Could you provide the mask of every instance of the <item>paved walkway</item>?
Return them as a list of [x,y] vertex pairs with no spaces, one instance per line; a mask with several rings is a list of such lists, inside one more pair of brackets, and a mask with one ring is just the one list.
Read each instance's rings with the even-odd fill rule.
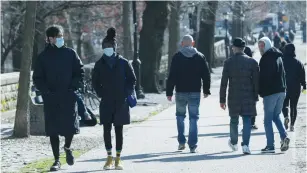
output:
[[[229,122],[228,111],[224,111],[219,108],[219,81],[212,83],[212,95],[208,98],[202,100],[200,108],[198,153],[190,154],[188,150],[181,152],[177,152],[177,148],[175,110],[174,106],[142,123],[127,126],[124,128],[129,128],[124,135],[124,147],[122,155],[124,162],[125,170],[121,172],[130,173],[205,173],[213,172],[216,173],[244,173],[248,172],[257,173],[283,173],[306,172],[306,95],[301,96],[299,103],[298,116],[295,132],[288,132],[291,139],[290,148],[285,154],[279,151],[279,143],[280,139],[278,133],[275,133],[276,154],[261,154],[260,150],[265,147],[266,141],[263,124],[263,112],[262,99],[257,104],[258,115],[256,121],[260,129],[252,132],[250,147],[252,155],[242,155],[241,147],[238,152],[231,152],[227,144],[229,137]],[[62,172],[78,173],[93,172],[102,172],[106,154],[103,144],[80,157],[74,166],[70,167],[65,165]],[[300,47],[296,50],[306,50],[300,46],[307,46],[302,44],[296,44]],[[298,52],[298,55],[306,57],[306,52]],[[239,131],[243,127],[240,123]],[[273,131],[277,132],[275,126]],[[119,172],[110,170],[109,172]],[[186,127],[188,129],[188,122]]]

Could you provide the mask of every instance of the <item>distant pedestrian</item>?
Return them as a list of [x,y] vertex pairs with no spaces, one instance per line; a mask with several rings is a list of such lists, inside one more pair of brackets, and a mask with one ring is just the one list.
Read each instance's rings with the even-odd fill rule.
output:
[[286,41],[282,41],[281,44],[280,49],[279,47],[280,52],[284,53],[284,49],[287,43]]
[[264,153],[275,153],[274,136],[272,122],[274,122],[279,132],[281,140],[281,151],[286,151],[289,147],[290,140],[280,119],[280,115],[282,110],[284,100],[286,96],[286,81],[284,68],[282,58],[283,54],[279,50],[272,46],[271,41],[266,36],[258,41],[258,45],[260,52],[262,56],[259,64],[260,68],[259,89],[259,96],[263,97],[264,111],[264,124],[267,141],[267,146],[261,151]]
[[281,39],[278,32],[275,32],[275,35],[273,39],[274,47],[278,49],[281,47]]
[[228,104],[230,120],[230,139],[228,142],[228,144],[233,151],[239,150],[238,149],[237,145],[238,141],[238,132],[239,116],[241,116],[243,120],[243,130],[241,146],[244,154],[250,154],[249,144],[250,140],[251,130],[251,117],[257,116],[256,107],[256,103],[258,100],[258,81],[259,69],[257,61],[244,54],[245,42],[240,38],[235,38],[232,47],[234,54],[231,58],[227,59],[224,64],[220,88],[220,105],[223,110],[227,109],[226,108],[226,97],[227,85],[229,85],[228,94]]
[[[256,124],[255,125],[256,117],[257,116],[252,116],[251,119],[251,129],[253,130],[257,130],[258,128]],[[251,58],[253,57],[253,53],[251,49],[250,49],[247,45],[244,50],[244,53]],[[243,133],[243,130],[242,131]]]
[[295,34],[292,29],[291,31],[290,29],[289,34],[289,39],[292,44],[295,38]]
[[57,171],[61,168],[59,144],[60,146],[59,135],[66,137],[65,140],[64,150],[66,154],[66,162],[70,165],[74,165],[74,157],[70,148],[74,135],[80,133],[78,116],[75,107],[77,99],[76,93],[83,83],[83,78],[84,74],[83,65],[75,50],[64,45],[64,30],[61,26],[56,25],[49,27],[46,31],[46,35],[48,43],[46,47],[36,60],[33,75],[33,81],[38,90],[42,93],[44,104],[45,127],[46,135],[50,137],[50,141],[55,161],[49,171]]
[[210,95],[210,86],[211,80],[209,68],[204,55],[197,51],[197,49],[193,47],[194,43],[193,37],[189,35],[185,35],[182,40],[182,47],[179,52],[174,55],[172,59],[170,70],[167,82],[166,95],[168,100],[171,101],[172,99],[174,87],[176,88],[176,115],[177,121],[178,139],[179,145],[178,150],[184,150],[186,142],[185,133],[185,126],[186,108],[188,105],[189,115],[189,134],[188,143],[191,153],[197,152],[196,151],[198,139],[198,127],[197,123],[199,118],[199,109],[201,94],[201,86],[203,86],[204,99]]
[[[290,127],[290,131],[294,131],[294,125],[296,120],[297,114],[297,106],[301,91],[305,92],[306,91],[306,87],[305,70],[304,66],[296,57],[294,44],[288,44],[285,46],[284,57],[283,59],[286,76],[287,92],[285,100],[283,104],[283,112],[285,119],[284,124],[286,129],[288,129],[289,119],[289,103],[290,105],[290,114],[291,120]],[[303,90],[300,90],[302,86]]]
[[105,164],[103,168],[106,170],[112,169],[114,165],[113,163],[111,130],[113,125],[115,129],[116,147],[115,169],[119,170],[123,170],[123,165],[121,161],[121,153],[123,145],[123,126],[129,124],[130,124],[130,111],[127,99],[128,95],[129,95],[134,91],[134,87],[136,82],[136,78],[132,67],[128,60],[124,58],[116,52],[117,47],[116,36],[116,32],[115,28],[110,28],[107,30],[107,34],[102,43],[103,53],[102,57],[96,62],[94,68],[92,76],[92,83],[93,87],[99,98],[101,98],[100,108],[100,122],[103,126],[103,134],[106,152],[107,152],[107,159]]
[[259,34],[258,39],[259,40],[266,35],[264,33],[262,30]]

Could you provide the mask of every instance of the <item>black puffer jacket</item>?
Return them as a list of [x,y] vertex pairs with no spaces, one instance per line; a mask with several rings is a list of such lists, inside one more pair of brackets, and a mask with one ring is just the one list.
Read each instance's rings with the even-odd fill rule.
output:
[[306,88],[305,71],[304,66],[297,58],[296,60],[295,49],[295,48],[293,44],[287,44],[285,47],[283,62],[284,60],[284,66],[286,74],[287,92],[290,94],[295,94],[300,93],[302,85],[303,89],[307,89]]

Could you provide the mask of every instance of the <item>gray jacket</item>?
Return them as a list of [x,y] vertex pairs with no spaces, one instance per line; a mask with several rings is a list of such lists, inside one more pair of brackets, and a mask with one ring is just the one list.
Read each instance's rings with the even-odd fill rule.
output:
[[220,91],[220,103],[226,103],[226,92],[228,83],[229,81],[228,100],[228,107],[230,116],[235,116],[239,115],[244,116],[257,116],[256,105],[257,100],[258,102],[258,95],[259,67],[257,61],[249,57],[243,53],[238,53],[233,56],[225,61],[223,71],[221,82]]

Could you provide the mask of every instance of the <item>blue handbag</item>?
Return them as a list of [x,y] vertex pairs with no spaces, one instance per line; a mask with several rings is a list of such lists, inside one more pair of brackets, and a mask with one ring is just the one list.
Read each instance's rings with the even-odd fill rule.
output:
[[[125,88],[127,95],[127,102],[130,108],[132,108],[136,106],[137,104],[137,100],[136,93],[134,88],[133,86],[132,92],[129,88],[128,90],[125,86]],[[121,61],[122,67],[123,65],[122,71],[123,69],[123,74],[126,81],[125,66],[124,61]]]

